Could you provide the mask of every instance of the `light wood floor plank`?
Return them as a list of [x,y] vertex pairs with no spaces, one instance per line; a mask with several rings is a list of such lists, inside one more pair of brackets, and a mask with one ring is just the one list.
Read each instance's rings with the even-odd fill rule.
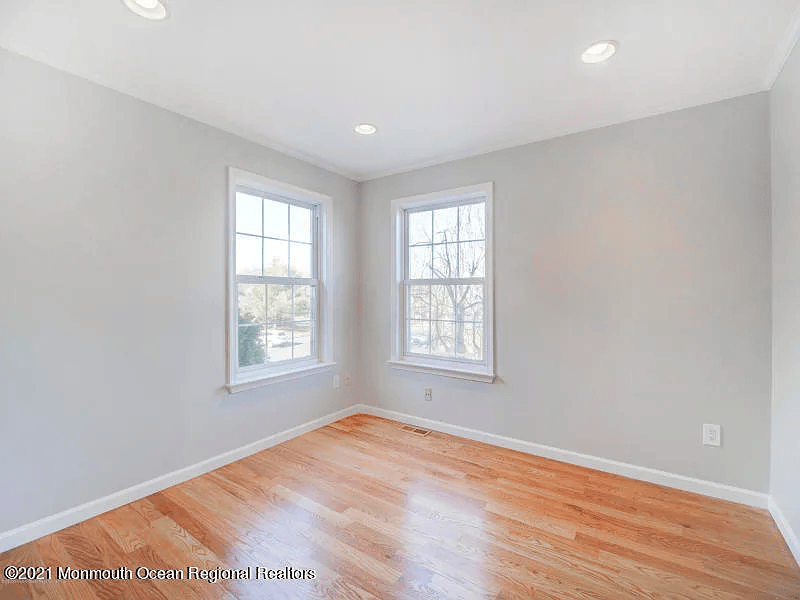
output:
[[647,599],[673,600],[800,599],[800,572],[768,512],[438,433],[420,436],[404,431],[401,423],[358,414],[0,555],[0,565],[67,566],[77,569],[149,568],[153,569],[287,567],[316,570],[315,580],[140,581],[82,580],[17,583],[0,579],[0,599],[109,599],[161,600],[177,598],[240,599],[414,600]]

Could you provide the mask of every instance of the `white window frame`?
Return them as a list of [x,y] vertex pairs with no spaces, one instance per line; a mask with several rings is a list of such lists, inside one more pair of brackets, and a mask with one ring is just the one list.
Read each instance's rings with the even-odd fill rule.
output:
[[[229,168],[228,179],[227,240],[227,324],[226,347],[228,368],[226,389],[232,393],[330,370],[334,367],[332,341],[333,295],[328,284],[333,268],[333,233],[331,213],[333,201],[331,197],[235,168]],[[249,190],[290,203],[313,208],[315,217],[313,224],[316,247],[317,281],[316,355],[306,358],[282,362],[260,368],[240,368],[238,364],[238,303],[236,263],[236,195],[238,190]],[[256,283],[259,277],[246,277]]]
[[[495,379],[494,341],[494,247],[493,224],[493,182],[481,184],[398,199],[391,202],[392,220],[391,253],[392,261],[391,296],[392,333],[389,365],[394,368],[489,383]],[[437,209],[476,200],[485,201],[486,217],[486,230],[484,308],[485,345],[483,362],[465,361],[452,358],[409,355],[405,354],[406,280],[407,215],[409,211]]]

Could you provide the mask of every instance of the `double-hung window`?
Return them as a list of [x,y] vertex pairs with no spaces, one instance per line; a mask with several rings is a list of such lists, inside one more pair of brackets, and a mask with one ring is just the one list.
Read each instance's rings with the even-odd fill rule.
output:
[[326,334],[321,324],[326,317],[324,277],[327,254],[324,226],[326,197],[231,168],[229,252],[229,389],[236,392],[271,380],[296,376],[330,366],[325,361]]
[[494,379],[493,339],[492,184],[475,186],[398,200],[392,203],[394,222],[394,275],[392,289],[394,332],[391,365],[396,367],[488,382]]

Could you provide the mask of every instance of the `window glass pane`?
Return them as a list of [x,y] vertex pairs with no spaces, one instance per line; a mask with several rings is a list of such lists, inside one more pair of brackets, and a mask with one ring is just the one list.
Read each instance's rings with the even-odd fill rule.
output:
[[426,320],[430,318],[430,286],[409,286],[407,297],[407,312],[406,317],[410,319]]
[[455,320],[454,300],[456,299],[457,290],[459,286],[451,285],[430,285],[431,293],[431,319],[436,320],[447,320],[451,321]]
[[290,322],[293,318],[292,297],[292,286],[288,285],[267,285],[267,301],[268,321],[273,322]]
[[485,241],[479,241],[475,242],[466,242],[458,244],[459,248],[459,277],[465,278],[478,277],[484,277],[485,273]]
[[292,356],[292,327],[291,323],[270,323],[267,328],[267,347],[268,357],[270,362],[275,362],[291,360]]
[[265,199],[263,208],[264,212],[263,222],[264,232],[264,236],[284,239],[288,239],[288,213],[289,205],[283,202]]
[[311,227],[312,219],[312,210],[308,208],[294,205],[290,205],[290,210],[291,240],[310,243],[312,240],[312,231]]
[[[405,353],[481,362],[485,358],[484,320],[485,312],[484,284],[454,285],[453,284],[407,285],[404,302]],[[486,202],[481,201],[461,205],[407,213],[407,279],[484,279],[486,275]]]
[[431,265],[432,261],[432,246],[417,246],[408,248],[408,275],[409,279],[432,279]]
[[238,359],[240,367],[246,367],[265,363],[264,330],[264,325],[239,325],[238,330]]
[[273,276],[288,276],[289,246],[289,242],[264,238],[264,275]]
[[310,286],[294,286],[294,320],[312,320],[312,315],[316,312],[314,309],[314,287]]
[[236,254],[235,258],[237,275],[256,275],[260,276],[262,273],[262,240],[258,237],[237,234],[236,239]]
[[243,324],[266,323],[265,286],[258,284],[238,284],[238,323]]
[[438,279],[443,278],[454,278],[458,276],[457,260],[458,258],[458,244],[438,244],[433,246],[433,277]]
[[261,198],[240,192],[236,192],[236,232],[262,236],[262,202]]
[[483,325],[480,323],[459,322],[455,324],[455,353],[457,357],[469,360],[482,360],[483,332]]
[[432,243],[432,211],[425,211],[423,212],[412,212],[408,214],[409,227],[408,238],[409,245],[428,244]]
[[312,356],[312,323],[307,322],[295,322],[293,332],[293,359],[306,358]]
[[456,296],[455,306],[456,320],[479,322],[483,321],[483,285],[476,284],[472,285],[458,286],[458,290]]
[[291,262],[290,276],[295,277],[310,278],[312,275],[312,245],[304,243],[291,242],[291,254],[290,258]]
[[430,354],[430,321],[419,321],[413,320],[407,322],[407,352],[418,354]]
[[452,356],[454,353],[454,335],[455,327],[453,322],[445,321],[431,321],[431,335],[432,339],[431,354],[441,356]]
[[485,239],[485,202],[471,204],[459,206],[459,239],[462,241],[479,240]]
[[453,242],[457,241],[458,227],[458,207],[452,207],[448,208],[434,210],[433,226],[434,230],[434,243]]

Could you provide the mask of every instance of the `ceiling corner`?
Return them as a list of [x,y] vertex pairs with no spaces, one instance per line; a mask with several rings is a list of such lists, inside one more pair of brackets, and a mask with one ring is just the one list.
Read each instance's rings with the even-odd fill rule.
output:
[[769,90],[773,87],[790,55],[800,39],[800,5],[798,5],[789,20],[789,24],[783,36],[779,41],[768,67],[765,80],[765,89]]

